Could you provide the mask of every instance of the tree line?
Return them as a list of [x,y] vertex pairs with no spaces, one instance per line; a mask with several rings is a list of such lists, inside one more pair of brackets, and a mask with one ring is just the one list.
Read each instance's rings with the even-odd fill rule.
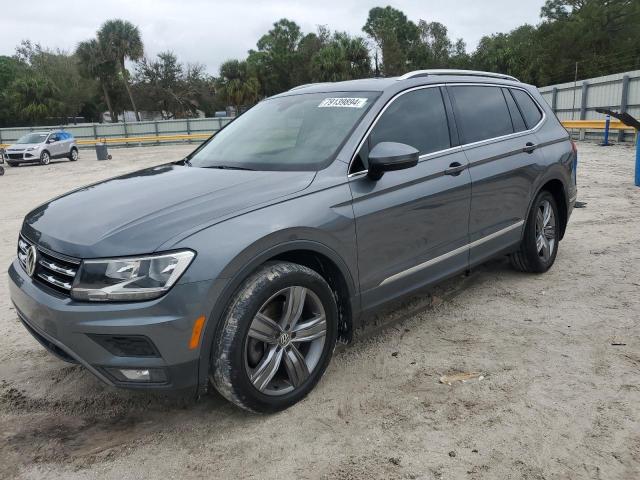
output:
[[498,33],[484,36],[472,52],[468,52],[464,40],[450,38],[447,27],[441,23],[422,19],[411,20],[401,11],[390,6],[371,8],[360,35],[330,30],[327,26],[319,26],[316,32],[305,33],[293,20],[282,19],[274,23],[244,58],[225,61],[215,76],[208,75],[203,64],[183,64],[170,50],[151,58],[145,56],[143,43],[138,27],[125,20],[109,20],[100,27],[94,38],[81,42],[73,52],[53,50],[23,40],[13,57],[0,56],[0,125],[35,124],[51,121],[64,122],[79,116],[99,122],[106,110],[109,120],[116,121],[124,111],[133,111],[139,120],[139,111],[159,112],[163,119],[193,117],[199,110],[208,115],[229,105],[240,111],[263,98],[305,83],[337,81],[376,76],[396,76],[412,70],[431,68],[462,68],[507,73],[527,82],[541,86],[640,68],[640,0],[547,0],[541,10],[538,25],[523,25],[507,33]]

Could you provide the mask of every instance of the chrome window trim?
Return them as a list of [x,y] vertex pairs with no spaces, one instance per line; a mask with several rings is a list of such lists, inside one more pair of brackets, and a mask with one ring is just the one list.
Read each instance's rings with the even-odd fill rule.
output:
[[[499,84],[487,82],[456,82],[454,83],[442,83],[416,86],[399,92],[389,99],[382,109],[378,113],[364,134],[351,157],[347,170],[349,179],[360,177],[369,171],[365,170],[349,173],[357,154],[361,148],[380,118],[389,106],[401,96],[407,93],[421,89],[452,86],[485,86],[503,88],[510,88],[522,90],[532,99],[542,114],[540,121],[531,129],[469,143],[463,144],[446,149],[428,153],[420,156],[420,161],[429,157],[450,153],[456,149],[465,149],[501,141],[511,138],[515,138],[536,132],[545,123],[547,116],[545,111],[537,100],[524,88],[520,86]],[[474,165],[470,162],[470,166]]]
[[486,236],[443,254],[385,278],[378,286],[382,286],[424,269],[448,259],[459,254],[464,253],[474,248],[520,227],[524,225],[524,220],[520,220],[520,221]]

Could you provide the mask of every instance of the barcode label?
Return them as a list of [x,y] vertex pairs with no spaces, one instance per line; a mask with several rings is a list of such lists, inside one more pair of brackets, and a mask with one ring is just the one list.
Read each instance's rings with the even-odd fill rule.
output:
[[366,104],[367,100],[366,98],[358,98],[341,97],[337,98],[327,98],[322,101],[318,106],[320,108],[336,107],[339,108],[362,108]]

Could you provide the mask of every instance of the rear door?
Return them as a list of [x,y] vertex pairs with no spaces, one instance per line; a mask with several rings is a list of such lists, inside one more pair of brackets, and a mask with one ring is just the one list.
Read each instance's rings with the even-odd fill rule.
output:
[[535,125],[528,127],[508,87],[475,85],[454,85],[448,87],[453,102],[456,121],[468,161],[472,184],[472,193],[469,228],[470,242],[470,264],[475,264],[519,242],[532,193],[533,183],[537,176],[541,158],[536,148],[538,142],[534,132]]
[[72,141],[72,137],[69,133],[65,132],[61,132],[59,133],[60,143],[60,150],[59,154],[62,155],[68,155],[70,151]]
[[[439,86],[407,91],[392,99],[377,120],[356,156],[350,179],[357,234],[359,274],[363,309],[372,307],[398,295],[457,271],[466,268],[470,195],[470,178],[465,155],[457,144],[455,130],[450,131],[445,104],[449,99]],[[377,143],[386,141],[404,143],[412,146],[420,151],[421,157],[417,166],[404,170],[385,173],[380,180],[374,181],[366,176],[367,154]],[[452,165],[462,167],[452,174],[444,174]]]

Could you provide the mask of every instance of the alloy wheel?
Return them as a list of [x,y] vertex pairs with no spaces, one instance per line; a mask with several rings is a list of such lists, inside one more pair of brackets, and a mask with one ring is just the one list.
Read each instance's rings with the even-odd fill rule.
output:
[[544,262],[548,262],[554,250],[556,241],[556,222],[553,208],[548,200],[543,200],[540,204],[537,211],[535,227],[536,237],[536,250],[539,256]]
[[279,291],[268,299],[260,308],[252,320],[245,344],[245,368],[250,381],[257,390],[266,395],[282,395],[288,393],[301,386],[309,377],[320,361],[327,332],[326,314],[322,303],[316,294],[309,289],[301,286],[291,286]]
[[50,155],[46,152],[45,152],[42,154],[41,161],[43,165],[48,165],[50,162]]

